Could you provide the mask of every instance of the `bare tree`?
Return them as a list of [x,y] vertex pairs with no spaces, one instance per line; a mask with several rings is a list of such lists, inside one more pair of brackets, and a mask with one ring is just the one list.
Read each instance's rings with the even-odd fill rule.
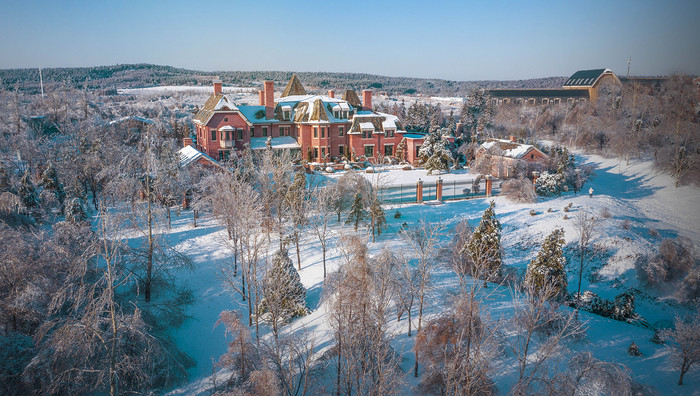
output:
[[577,298],[580,302],[581,294],[581,286],[583,274],[589,263],[588,261],[589,257],[592,252],[592,246],[591,242],[596,230],[597,219],[590,214],[587,208],[584,208],[578,211],[574,218],[574,226],[579,238],[576,251],[578,258],[578,275]]
[[555,281],[546,281],[538,288],[531,284],[526,286],[524,292],[516,297],[514,292],[515,306],[515,312],[512,319],[512,330],[516,335],[511,339],[509,347],[515,356],[518,364],[518,380],[513,390],[514,394],[527,394],[536,390],[538,385],[547,383],[547,370],[552,358],[561,351],[567,341],[582,336],[585,332],[585,326],[577,320],[574,312],[568,313],[563,312],[559,304],[554,301],[560,290]]
[[700,314],[697,312],[686,318],[676,316],[674,323],[674,328],[662,331],[661,338],[667,342],[672,352],[671,357],[672,361],[680,371],[680,375],[678,385],[683,385],[684,376],[696,363],[700,362]]
[[[418,324],[417,331],[420,332],[421,328],[424,304],[426,294],[430,285],[432,265],[436,259],[436,255],[439,249],[441,234],[444,227],[438,224],[432,224],[421,218],[416,226],[407,228],[401,231],[402,235],[413,252],[417,257],[417,263],[416,267],[418,275],[419,283],[417,296],[418,300]],[[415,354],[416,360],[414,368],[414,376],[418,376],[418,349],[415,349]]]
[[327,275],[326,260],[326,255],[328,243],[328,238],[330,235],[329,224],[334,212],[334,204],[337,200],[338,190],[330,186],[325,186],[321,187],[316,187],[313,191],[311,199],[313,207],[316,213],[310,219],[311,226],[319,240],[322,250],[323,274],[325,279]]

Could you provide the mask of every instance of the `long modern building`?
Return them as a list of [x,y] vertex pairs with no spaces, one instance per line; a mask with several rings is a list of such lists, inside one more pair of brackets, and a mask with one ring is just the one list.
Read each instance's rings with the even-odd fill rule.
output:
[[488,91],[494,104],[498,105],[507,104],[527,104],[531,105],[568,103],[583,102],[589,101],[594,102],[598,99],[600,87],[608,83],[617,85],[621,85],[620,79],[609,69],[594,69],[592,70],[582,70],[578,71],[568,78],[560,89],[494,89]]
[[248,144],[252,150],[265,148],[269,137],[273,149],[287,149],[300,151],[302,158],[318,162],[326,162],[345,157],[352,160],[366,159],[373,163],[380,157],[393,157],[403,137],[407,138],[406,158],[398,159],[414,162],[423,136],[407,133],[396,116],[372,111],[372,90],[362,90],[362,101],[354,90],[347,90],[341,98],[336,98],[335,91],[331,90],[325,95],[308,94],[297,77],[293,75],[281,95],[275,99],[273,81],[265,81],[263,90],[259,91],[259,105],[236,105],[231,98],[222,92],[222,83],[219,79],[213,82],[213,93],[194,117],[196,133],[196,148],[211,157],[220,160],[226,160],[238,150],[243,150]]

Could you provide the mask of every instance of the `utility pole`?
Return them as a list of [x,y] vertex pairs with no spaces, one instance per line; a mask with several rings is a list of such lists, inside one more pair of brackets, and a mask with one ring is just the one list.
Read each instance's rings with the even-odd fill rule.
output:
[[630,70],[631,61],[631,57],[629,57],[628,62],[627,74],[627,78],[629,78]]

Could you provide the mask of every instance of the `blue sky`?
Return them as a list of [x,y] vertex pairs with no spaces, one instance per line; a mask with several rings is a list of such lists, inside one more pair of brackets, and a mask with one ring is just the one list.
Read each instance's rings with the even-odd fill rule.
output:
[[700,75],[700,0],[674,1],[522,1],[385,1],[381,0],[319,1],[100,1],[0,0],[0,68],[110,65],[120,63],[154,63],[201,70],[266,70],[363,72],[382,75],[439,78],[457,80],[514,79],[569,75],[578,69],[609,67],[621,76],[627,73],[627,58],[632,56],[631,75],[655,75],[682,72]]

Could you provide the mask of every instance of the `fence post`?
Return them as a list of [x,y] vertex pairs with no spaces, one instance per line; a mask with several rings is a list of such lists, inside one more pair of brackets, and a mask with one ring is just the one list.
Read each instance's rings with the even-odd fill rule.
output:
[[537,179],[540,175],[541,174],[537,171],[533,171],[532,174],[533,179],[532,181],[533,185],[533,189],[535,188],[535,184]]
[[441,177],[439,177],[436,184],[436,200],[440,202],[442,202],[443,184]]
[[487,175],[486,178],[486,197],[490,197],[492,192],[492,177],[491,175]]
[[417,196],[416,199],[417,203],[422,203],[423,201],[423,181],[419,178],[418,182],[417,183],[416,192]]

